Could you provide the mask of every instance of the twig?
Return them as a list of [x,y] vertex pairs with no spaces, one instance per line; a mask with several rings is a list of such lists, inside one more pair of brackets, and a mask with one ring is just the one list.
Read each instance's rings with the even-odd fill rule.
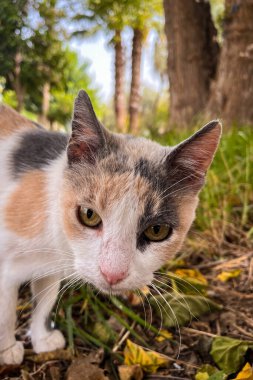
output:
[[196,335],[203,335],[208,336],[214,338],[218,336],[218,335],[203,331],[194,329],[193,328],[183,327],[182,330],[182,332],[184,332]]
[[[122,337],[118,343],[113,347],[112,352],[114,352],[118,351],[118,350],[126,339],[127,339],[130,334],[130,332],[128,329],[125,334]],[[133,322],[131,326],[131,329],[134,329],[135,325],[135,322]]]

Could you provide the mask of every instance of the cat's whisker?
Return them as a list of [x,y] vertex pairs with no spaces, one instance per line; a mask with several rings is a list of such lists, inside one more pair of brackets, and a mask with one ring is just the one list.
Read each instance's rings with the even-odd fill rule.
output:
[[160,304],[158,300],[156,298],[152,293],[151,291],[150,293],[151,297],[152,297],[157,305],[158,308],[160,313],[160,324],[158,332],[158,336],[159,335],[163,325],[163,316]]
[[[45,288],[41,291],[35,295],[34,296],[31,300],[36,302],[36,298],[46,291],[46,295],[45,293],[42,298],[39,302],[40,303],[36,304],[34,311],[36,311],[36,310],[41,303],[42,302],[44,302],[45,298],[54,287],[55,285],[59,283],[59,277],[58,279],[47,287]],[[75,274],[74,272],[69,275],[61,279],[61,281],[65,281],[69,278],[73,277]],[[54,294],[53,299],[55,299],[55,295]],[[51,299],[50,300],[51,302]]]
[[[182,301],[181,301],[174,296],[173,294],[166,291],[166,293],[170,295],[174,301],[178,302],[182,307],[187,309],[189,313],[190,317],[190,323],[192,322],[192,318],[196,318],[192,312],[191,313],[190,307],[187,301],[183,296],[183,295],[178,292],[168,285],[168,287],[182,299]],[[156,284],[156,286],[161,292],[165,290]],[[154,281],[159,281],[157,280],[156,280]]]
[[145,324],[145,328],[146,328],[147,322],[147,317],[146,313],[145,304],[142,297],[141,291],[138,289],[136,289],[136,291],[138,295],[141,300],[142,305],[144,313]]
[[81,279],[77,276],[73,277],[75,278],[69,280],[66,285],[68,285],[66,288],[65,286],[59,291],[58,295],[58,299],[56,307],[55,315],[55,319],[58,312],[58,307],[59,309],[60,302],[63,297],[63,296],[68,290],[69,289],[74,286],[74,284],[79,282],[80,280]]
[[[152,282],[151,286],[153,287],[153,288],[161,297],[165,303],[169,308],[173,316],[174,321],[175,321],[179,336],[179,348],[177,356],[177,358],[179,357],[181,348],[182,340],[180,328],[180,326],[178,322],[177,318],[172,308],[169,304],[165,297],[163,295]],[[167,312],[167,311],[164,306],[164,310],[166,314],[170,319],[171,317]]]
[[[203,297],[203,295],[200,291],[199,289],[198,289],[192,284],[188,281],[178,276],[174,273],[167,274],[167,273],[154,272],[154,274],[157,274],[161,276],[165,276],[165,277],[169,278],[173,277],[181,282],[185,283],[187,285],[182,284],[182,285],[186,290],[188,285],[191,289],[195,291],[194,292],[198,293],[198,295]],[[205,301],[209,308],[209,306],[207,300],[205,300]]]

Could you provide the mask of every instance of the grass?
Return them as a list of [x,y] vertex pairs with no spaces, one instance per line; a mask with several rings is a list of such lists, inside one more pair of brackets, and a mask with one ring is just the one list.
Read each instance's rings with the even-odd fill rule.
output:
[[[247,127],[235,128],[224,132],[219,149],[207,177],[207,183],[200,196],[200,203],[193,229],[193,233],[188,239],[187,243],[192,251],[200,249],[208,254],[209,246],[201,245],[206,238],[217,240],[220,247],[225,240],[234,239],[234,231],[242,233],[251,240],[253,236],[253,129]],[[146,312],[143,311],[143,304],[148,296],[142,295],[142,300],[135,294],[138,300],[136,307],[130,296],[120,299],[115,297],[107,298],[97,294],[90,288],[85,286],[77,290],[72,289],[64,295],[60,304],[57,322],[65,332],[71,350],[81,349],[83,343],[87,350],[97,347],[101,347],[119,363],[123,360],[122,351],[123,338],[128,336],[142,346],[152,347],[155,337],[159,335],[160,323],[160,316],[151,310],[147,301],[145,305]],[[156,139],[164,145],[175,145],[192,133],[184,131],[180,133],[172,133]],[[219,250],[214,253],[219,257]],[[153,312],[153,323],[151,320]]]

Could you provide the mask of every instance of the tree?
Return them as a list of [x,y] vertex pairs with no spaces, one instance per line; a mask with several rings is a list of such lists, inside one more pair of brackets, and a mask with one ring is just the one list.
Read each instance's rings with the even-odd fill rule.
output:
[[37,8],[38,16],[37,14],[38,19],[33,28],[33,33],[29,40],[29,44],[30,50],[24,65],[27,74],[26,79],[28,92],[33,94],[35,100],[31,103],[36,103],[38,108],[38,112],[40,115],[40,122],[46,126],[48,122],[47,115],[49,111],[51,87],[61,88],[63,79],[62,74],[67,63],[65,51],[62,40],[64,33],[59,23],[65,14],[57,7],[57,0],[41,0],[38,4]]
[[119,131],[124,131],[126,122],[125,97],[124,81],[125,71],[125,64],[124,49],[122,41],[122,31],[127,23],[128,13],[126,9],[127,5],[127,0],[118,1],[112,0],[85,0],[79,4],[75,3],[74,20],[78,22],[79,28],[72,34],[75,36],[88,36],[96,34],[101,30],[109,34],[109,43],[111,43],[114,49],[115,84],[114,95],[114,107],[116,126]]
[[217,33],[212,20],[210,10],[210,4],[204,0],[183,0],[179,1],[169,0],[163,0],[165,16],[165,28],[168,46],[168,71],[170,87],[170,120],[172,124],[184,125],[190,123],[194,117],[204,109],[209,97],[211,82],[215,75],[216,71],[219,52],[219,46],[216,39]]
[[23,105],[25,92],[22,65],[26,55],[28,47],[27,44],[28,38],[26,36],[30,34],[30,29],[27,18],[29,7],[36,2],[28,0],[1,0],[0,25],[0,75],[6,79],[6,83],[5,87],[15,91],[17,100],[17,110],[21,110]]
[[67,48],[65,51],[65,56],[66,64],[63,70],[62,75],[61,88],[57,87],[52,87],[49,108],[47,115],[52,127],[54,121],[66,126],[70,120],[72,115],[73,103],[77,93],[81,88],[85,88],[88,92],[97,113],[99,115],[97,90],[93,88],[91,79],[87,72],[89,65],[85,62],[80,64],[79,62],[77,53]]
[[129,24],[133,29],[132,54],[132,67],[131,84],[129,102],[129,130],[134,134],[138,134],[139,124],[140,98],[140,85],[141,61],[143,45],[144,41],[150,30],[158,21],[154,18],[159,15],[161,11],[161,6],[160,1],[154,0],[150,0],[148,3],[144,0],[129,0],[129,13],[130,17]]
[[229,123],[234,122],[253,124],[253,21],[253,0],[247,0],[239,2],[235,0],[226,0],[225,5],[224,32],[224,38],[219,63],[216,80],[213,85],[209,102],[207,107],[208,113],[216,116],[220,116]]

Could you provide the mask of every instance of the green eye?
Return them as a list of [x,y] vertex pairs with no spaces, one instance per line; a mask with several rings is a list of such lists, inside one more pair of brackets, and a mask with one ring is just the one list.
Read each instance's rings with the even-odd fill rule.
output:
[[84,225],[90,227],[97,227],[101,222],[102,221],[100,217],[96,212],[91,209],[80,206],[78,210],[78,214],[80,222]]
[[172,227],[168,225],[164,224],[165,225],[156,225],[148,227],[144,232],[145,237],[149,240],[151,241],[155,241],[156,242],[164,240],[170,236],[172,232]]

